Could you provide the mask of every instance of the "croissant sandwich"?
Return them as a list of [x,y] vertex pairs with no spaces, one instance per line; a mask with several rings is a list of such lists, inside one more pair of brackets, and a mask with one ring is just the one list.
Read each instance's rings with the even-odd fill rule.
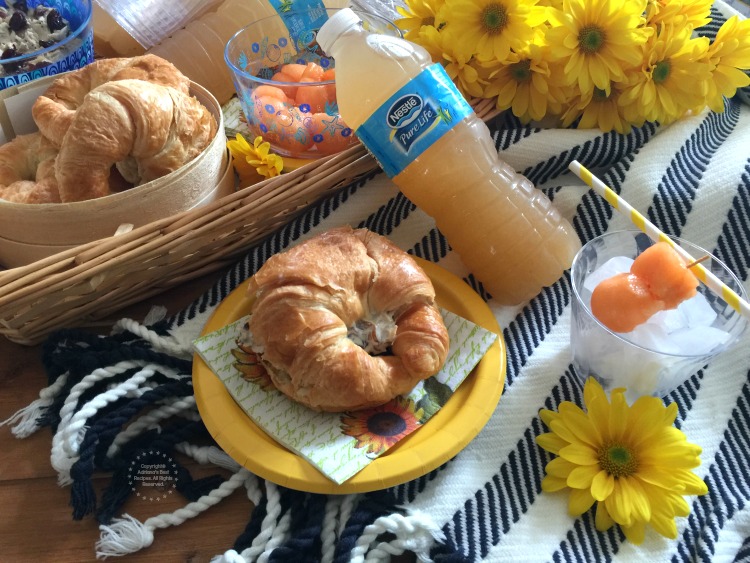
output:
[[335,412],[357,410],[379,405],[408,392],[420,381],[437,373],[445,363],[449,344],[448,333],[435,301],[435,292],[430,280],[414,259],[385,238],[368,230],[345,227],[327,231],[269,259],[249,282],[248,293],[254,299],[246,335],[254,352],[258,354],[276,388],[294,400],[315,410]]

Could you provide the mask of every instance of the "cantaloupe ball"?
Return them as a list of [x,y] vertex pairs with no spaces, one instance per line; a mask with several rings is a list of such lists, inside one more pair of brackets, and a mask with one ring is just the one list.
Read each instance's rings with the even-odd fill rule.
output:
[[258,99],[263,108],[260,115],[260,126],[262,138],[275,146],[293,152],[299,152],[309,149],[313,144],[313,136],[305,126],[302,115],[296,107],[286,104],[275,98],[268,96],[264,96]]
[[[299,82],[294,77],[281,71],[279,71],[272,76],[272,80],[278,83],[294,83]],[[293,100],[296,94],[297,90],[297,86],[284,86],[280,84],[277,87],[283,91],[288,98]]]
[[667,242],[658,242],[647,249],[637,256],[630,269],[631,273],[640,277],[648,286],[653,295],[664,302],[666,309],[676,308],[681,302],[694,296],[697,292],[698,280],[685,263],[681,256]]
[[274,86],[268,85],[261,85],[256,87],[253,91],[253,98],[270,97],[276,99],[286,104],[290,103],[289,99],[285,92],[280,88]]
[[306,69],[306,65],[295,63],[288,63],[283,65],[280,69],[284,74],[292,78],[291,82],[300,82],[302,76]]
[[625,272],[605,279],[596,286],[592,294],[590,306],[593,315],[603,324],[612,331],[622,333],[629,332],[639,325],[645,322],[654,314],[664,308],[663,301],[655,299],[648,286],[642,278],[631,273]]
[[[302,112],[311,113],[318,113],[325,112],[329,103],[327,90],[325,86],[301,86],[297,88],[295,99],[295,104],[299,107]],[[320,81],[302,77],[301,83],[316,83]]]

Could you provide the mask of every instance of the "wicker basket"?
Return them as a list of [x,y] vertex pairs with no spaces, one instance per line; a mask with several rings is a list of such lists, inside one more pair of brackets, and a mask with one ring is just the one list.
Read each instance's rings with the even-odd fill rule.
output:
[[[124,229],[143,226],[153,221],[206,204],[234,191],[234,175],[227,147],[222,107],[209,91],[192,81],[190,94],[212,113],[219,128],[215,136],[204,150],[191,161],[170,173],[139,186],[103,197],[70,203],[28,204],[0,201],[0,264],[9,268],[20,267],[83,244],[110,236]],[[60,75],[54,75],[34,81],[41,87],[48,87]],[[33,93],[31,98],[26,98],[29,108],[26,113],[30,114],[30,105],[37,97]]]
[[[288,222],[325,196],[377,170],[377,163],[361,145],[338,154],[315,161],[296,170],[235,192],[200,208],[159,220],[125,233],[82,245],[27,265],[0,272],[0,333],[13,342],[30,345],[41,342],[49,333],[60,328],[95,324],[126,306],[232,264],[252,245]],[[478,115],[486,120],[498,114],[491,101],[482,100],[473,104]]]

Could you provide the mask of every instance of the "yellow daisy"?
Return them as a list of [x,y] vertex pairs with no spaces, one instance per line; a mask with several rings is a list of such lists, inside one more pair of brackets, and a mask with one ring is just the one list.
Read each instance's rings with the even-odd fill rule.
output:
[[708,48],[707,56],[712,69],[712,80],[708,81],[707,103],[712,110],[719,112],[723,111],[723,97],[732,97],[738,88],[750,85],[750,78],[743,70],[750,70],[750,19],[740,19],[735,15],[730,18],[721,26],[714,40]]
[[232,156],[233,165],[243,183],[251,182],[258,179],[258,175],[268,178],[278,176],[283,171],[283,160],[281,156],[270,152],[270,142],[264,142],[260,135],[255,138],[252,145],[238,132],[235,139],[227,141],[227,146]]
[[624,80],[626,70],[642,63],[641,47],[651,31],[642,25],[645,0],[629,0],[624,2],[612,0],[564,0],[563,10],[549,9],[551,26],[546,35],[550,50],[555,58],[565,63],[561,79],[568,84],[577,83],[581,92],[590,92],[596,87],[607,92],[611,83]]
[[626,116],[618,100],[621,92],[621,87],[618,83],[610,86],[609,93],[596,87],[592,92],[584,96],[579,93],[570,103],[568,107],[562,115],[562,127],[567,127],[580,118],[576,128],[582,129],[597,128],[604,132],[615,131],[622,134],[628,134],[634,126],[640,127],[644,121],[643,116],[635,115]]
[[424,26],[440,28],[442,23],[438,15],[439,11],[445,3],[445,0],[405,0],[405,6],[396,6],[397,13],[403,17],[395,20],[394,22],[398,28],[404,31],[404,36],[407,40],[418,42],[420,31]]
[[489,70],[485,72],[473,56],[467,54],[455,48],[456,43],[449,29],[438,30],[432,26],[424,26],[417,40],[430,54],[433,61],[440,62],[463,96],[467,98],[474,97],[485,97],[485,88],[488,83],[485,75],[489,74]]
[[691,471],[700,464],[701,447],[688,442],[684,433],[673,426],[677,413],[676,403],[665,406],[659,398],[642,396],[629,406],[626,401],[624,388],[612,391],[610,402],[600,384],[590,377],[583,388],[586,411],[567,401],[561,403],[557,412],[542,409],[540,416],[551,432],[537,436],[537,445],[557,456],[547,464],[542,489],[548,492],[570,489],[569,511],[572,516],[581,515],[596,503],[596,527],[603,532],[617,523],[632,543],[641,543],[648,525],[666,537],[675,538],[677,534],[674,517],[687,515],[689,508],[682,495],[703,495],[708,491],[705,483]]
[[626,116],[643,115],[649,121],[669,123],[681,117],[689,110],[698,111],[704,107],[710,78],[710,68],[705,59],[709,41],[706,37],[691,38],[691,29],[668,26],[661,28],[658,34],[651,37],[645,47],[646,58],[642,67],[628,73],[628,83],[619,98]]
[[534,37],[535,27],[546,21],[546,9],[535,6],[538,0],[453,0],[444,6],[443,17],[456,42],[455,49],[468,55],[475,55],[480,60],[485,61],[502,62],[506,60],[512,49],[517,51],[521,49]]
[[669,25],[676,25],[688,27],[694,29],[705,25],[711,21],[710,12],[713,0],[648,0],[648,4],[646,10],[646,17],[648,24],[652,26]]
[[555,114],[560,112],[564,96],[561,88],[551,80],[551,73],[545,49],[535,44],[531,44],[518,53],[511,53],[506,62],[490,74],[490,84],[485,91],[486,97],[497,97],[496,104],[498,109],[509,109],[526,124],[531,120],[542,120],[548,113]]

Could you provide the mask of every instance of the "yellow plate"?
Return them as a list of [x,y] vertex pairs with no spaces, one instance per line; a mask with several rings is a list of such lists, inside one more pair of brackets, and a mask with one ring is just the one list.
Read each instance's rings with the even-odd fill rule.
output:
[[[432,281],[435,288],[439,305],[497,334],[498,338],[472,372],[443,407],[421,428],[401,441],[340,486],[334,483],[301,457],[283,447],[259,428],[235,402],[223,384],[198,355],[194,355],[193,370],[194,390],[198,408],[205,425],[216,441],[233,459],[260,477],[291,489],[324,494],[346,494],[372,491],[400,484],[424,475],[452,458],[474,438],[487,422],[500,399],[506,374],[506,350],[497,321],[486,303],[461,279],[431,262],[416,259]],[[247,314],[252,303],[246,294],[246,284],[242,283],[221,302],[203,329],[203,335],[215,331]]]

